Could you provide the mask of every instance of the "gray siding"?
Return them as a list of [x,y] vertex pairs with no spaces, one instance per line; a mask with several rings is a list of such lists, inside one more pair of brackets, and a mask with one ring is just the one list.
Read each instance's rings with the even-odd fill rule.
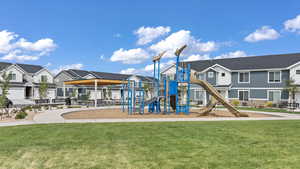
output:
[[253,87],[270,88],[277,88],[275,87],[281,88],[285,86],[286,80],[290,79],[289,78],[289,72],[288,70],[284,70],[281,74],[281,83],[268,83],[268,71],[260,71],[250,72],[250,83],[238,83],[238,72],[232,72],[232,87],[242,87],[249,88]]
[[[249,97],[250,95],[249,99],[263,99],[267,100],[268,98],[268,90],[266,89],[250,89],[249,92],[250,90]],[[228,97],[232,99],[235,98],[235,99],[238,98],[238,89],[231,89],[228,94],[230,95]],[[281,90],[281,99],[286,100],[288,99],[289,95],[287,91],[285,90]]]
[[261,99],[267,99],[267,90],[263,89],[251,89],[250,92],[250,98]]
[[228,96],[230,98],[238,98],[238,90],[236,89],[231,89],[230,91],[229,89]]

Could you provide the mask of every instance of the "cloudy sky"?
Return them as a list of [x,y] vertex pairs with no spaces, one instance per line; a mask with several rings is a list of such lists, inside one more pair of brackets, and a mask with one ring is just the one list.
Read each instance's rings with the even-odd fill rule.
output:
[[256,55],[262,55],[300,52],[300,1],[295,0],[275,1],[264,1],[258,0],[244,1],[228,0],[223,2],[215,0],[194,0],[186,1],[166,0],[162,1],[154,0],[149,1],[139,0],[122,0],[99,1],[95,0],[83,1],[76,0],[68,1],[55,0],[47,1],[28,0],[24,1],[16,0],[2,0],[0,7],[0,62],[13,62],[43,65],[54,73],[71,68],[109,72],[134,73],[150,75],[153,69],[151,57],[163,51],[168,51],[162,60],[162,68],[166,67],[174,62],[174,50],[187,43],[188,47],[183,54],[181,60],[192,60],[251,56]]

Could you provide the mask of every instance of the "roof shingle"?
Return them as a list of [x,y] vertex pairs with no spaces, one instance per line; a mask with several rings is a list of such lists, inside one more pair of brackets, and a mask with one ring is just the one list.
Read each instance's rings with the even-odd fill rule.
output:
[[184,63],[189,63],[191,64],[191,68],[195,70],[200,72],[216,64],[218,64],[227,68],[231,70],[241,70],[262,69],[267,69],[286,68],[298,62],[300,62],[300,53],[295,53],[293,54],[284,54],[274,55],[256,56],[246,57],[234,58],[220,59],[204,60],[185,62],[181,62]]

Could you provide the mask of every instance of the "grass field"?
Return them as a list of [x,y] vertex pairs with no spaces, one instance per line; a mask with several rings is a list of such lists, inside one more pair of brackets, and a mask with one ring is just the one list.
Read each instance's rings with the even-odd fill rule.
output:
[[[298,111],[294,111],[281,108],[263,108],[247,107],[237,107],[237,109],[242,110],[258,111],[263,112],[272,112],[285,113],[300,114],[300,112]],[[226,108],[223,106],[217,106],[217,108]]]
[[0,127],[0,168],[3,169],[69,169],[73,168],[80,169],[91,168],[89,169],[104,168],[151,168],[155,169],[160,168],[167,169],[176,168],[180,169],[187,168],[220,169],[218,168],[232,169],[251,169],[255,168],[278,169],[283,169],[300,168],[300,121],[227,121],[225,122],[180,122],[158,123],[126,123],[104,124],[60,124],[38,125],[11,127]]

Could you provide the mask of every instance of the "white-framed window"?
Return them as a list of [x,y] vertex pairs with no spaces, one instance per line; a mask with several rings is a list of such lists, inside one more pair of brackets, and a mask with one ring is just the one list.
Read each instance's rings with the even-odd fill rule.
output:
[[280,101],[281,99],[281,91],[279,90],[268,90],[268,101],[271,101],[276,103]]
[[249,83],[250,81],[250,72],[239,72],[239,76],[238,80],[239,78],[239,83]]
[[249,90],[238,90],[238,97],[240,101],[248,101],[249,99]]
[[12,72],[11,71],[8,75],[8,79],[11,80],[16,80],[16,74]]
[[296,74],[300,74],[300,70],[296,70]]
[[56,91],[57,92],[57,96],[58,96],[62,97],[63,95],[63,88],[57,88]]
[[41,78],[41,82],[47,82],[48,80],[48,79],[47,75],[42,75]]
[[268,82],[271,83],[280,83],[281,81],[281,71],[271,71],[273,72],[268,72]]
[[214,76],[214,72],[208,72],[208,78],[213,78]]

